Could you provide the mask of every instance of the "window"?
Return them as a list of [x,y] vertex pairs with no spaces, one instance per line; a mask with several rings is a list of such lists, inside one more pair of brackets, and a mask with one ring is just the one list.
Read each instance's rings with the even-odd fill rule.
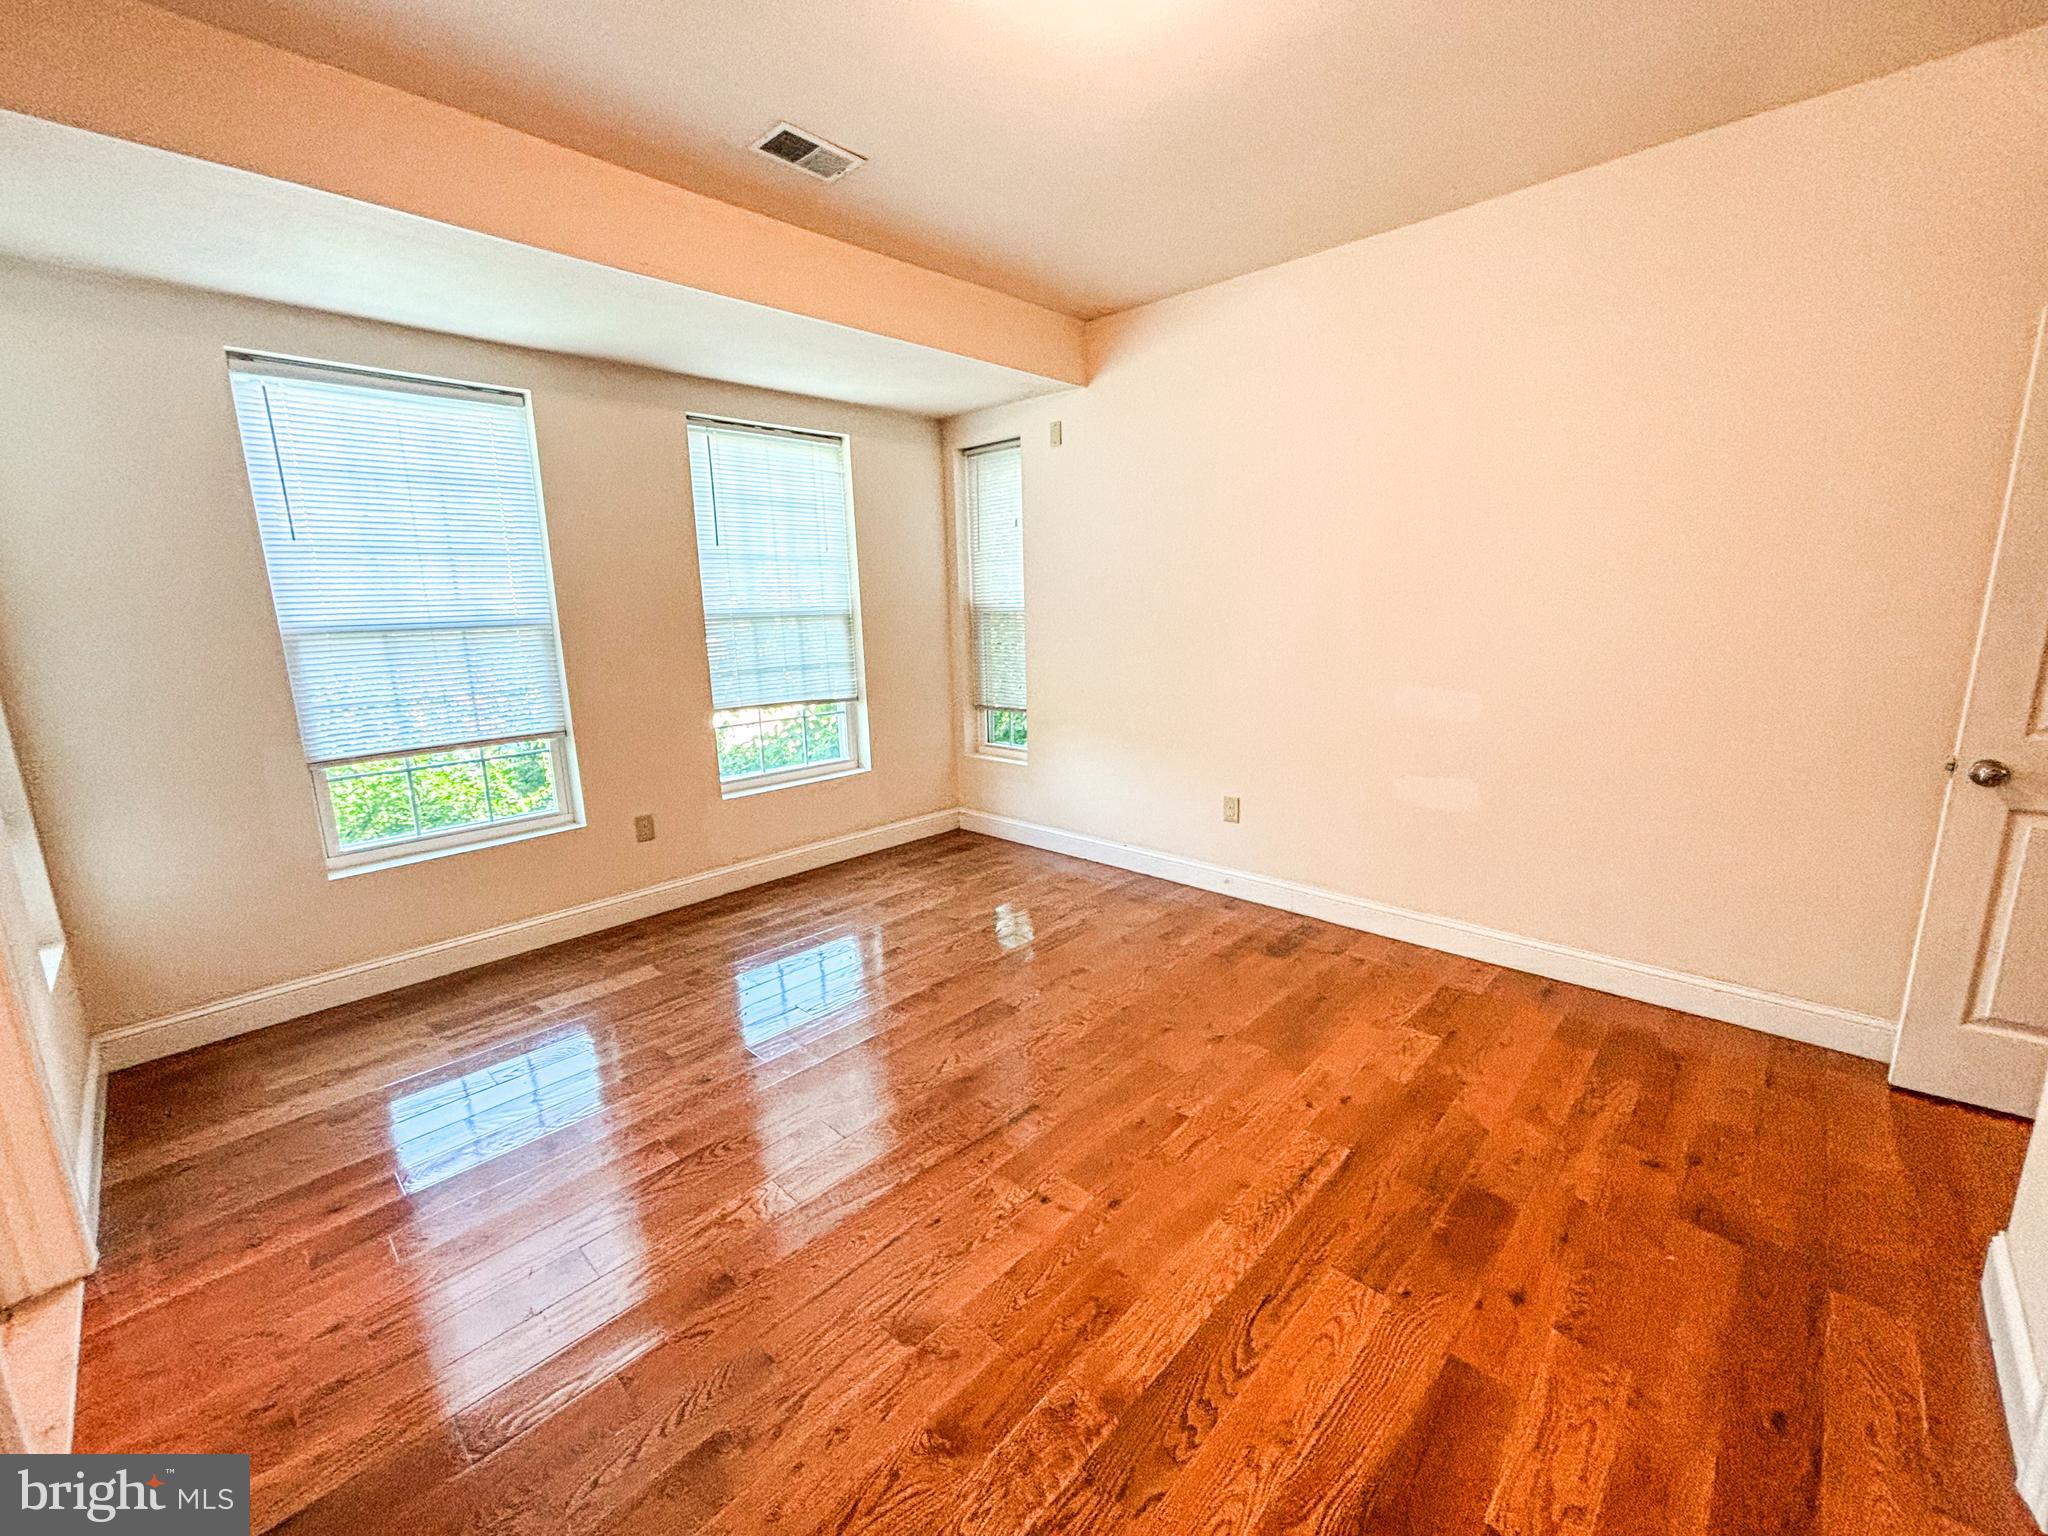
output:
[[243,450],[305,755],[320,809],[329,864],[338,869],[484,842],[576,823],[569,729],[543,509],[525,394],[231,352],[230,376]]
[[969,564],[969,601],[977,749],[994,756],[1023,756],[1028,740],[1026,688],[1021,463],[1021,444],[1013,441],[968,450],[964,455],[963,478]]
[[721,782],[729,794],[843,773],[861,767],[861,659],[846,443],[844,438],[691,417],[688,428],[692,488],[711,680],[714,737]]

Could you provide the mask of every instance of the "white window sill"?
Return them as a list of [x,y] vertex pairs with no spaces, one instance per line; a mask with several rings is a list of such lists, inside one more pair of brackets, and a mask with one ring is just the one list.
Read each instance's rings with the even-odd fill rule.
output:
[[867,764],[841,764],[814,771],[799,770],[775,775],[765,775],[721,783],[721,798],[727,800],[746,798],[779,790],[855,777],[871,771]]
[[970,749],[966,755],[983,761],[1016,765],[1028,764],[1028,752],[1020,750],[983,745]]
[[337,880],[535,839],[582,829],[586,824],[579,816],[545,824],[512,828],[498,833],[427,848],[398,845],[390,849],[386,855],[357,862],[331,862],[326,872],[329,880]]

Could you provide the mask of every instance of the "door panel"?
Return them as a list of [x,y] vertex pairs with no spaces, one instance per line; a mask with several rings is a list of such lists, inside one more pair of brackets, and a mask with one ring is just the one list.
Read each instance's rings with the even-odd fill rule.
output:
[[1891,1074],[1894,1084],[2021,1114],[2033,1114],[2048,1067],[2048,381],[2043,378],[2043,330],[2039,327],[1953,771],[1950,777]]
[[2029,811],[2007,817],[2004,842],[1971,1003],[1964,1022],[1971,1027],[1999,1027],[2037,1034],[2048,1017],[2048,850],[2048,814]]

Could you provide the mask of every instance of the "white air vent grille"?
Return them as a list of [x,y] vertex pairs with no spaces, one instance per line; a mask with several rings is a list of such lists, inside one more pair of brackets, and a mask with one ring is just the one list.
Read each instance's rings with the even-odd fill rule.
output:
[[864,163],[864,158],[783,121],[754,143],[756,150],[822,180],[832,181]]

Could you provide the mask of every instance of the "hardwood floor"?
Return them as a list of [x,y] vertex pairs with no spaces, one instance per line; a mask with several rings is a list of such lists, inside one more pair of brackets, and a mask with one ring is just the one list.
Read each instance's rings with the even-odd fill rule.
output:
[[1986,1242],[2007,1214],[2026,1134],[2019,1122],[1889,1091],[1875,1065],[1053,856],[954,834],[128,1072],[112,1080],[102,1269],[88,1293],[78,1448],[249,1451],[259,1525],[307,1531],[1498,1532],[2016,1532],[2032,1530],[2017,1500],[1975,1288]]

